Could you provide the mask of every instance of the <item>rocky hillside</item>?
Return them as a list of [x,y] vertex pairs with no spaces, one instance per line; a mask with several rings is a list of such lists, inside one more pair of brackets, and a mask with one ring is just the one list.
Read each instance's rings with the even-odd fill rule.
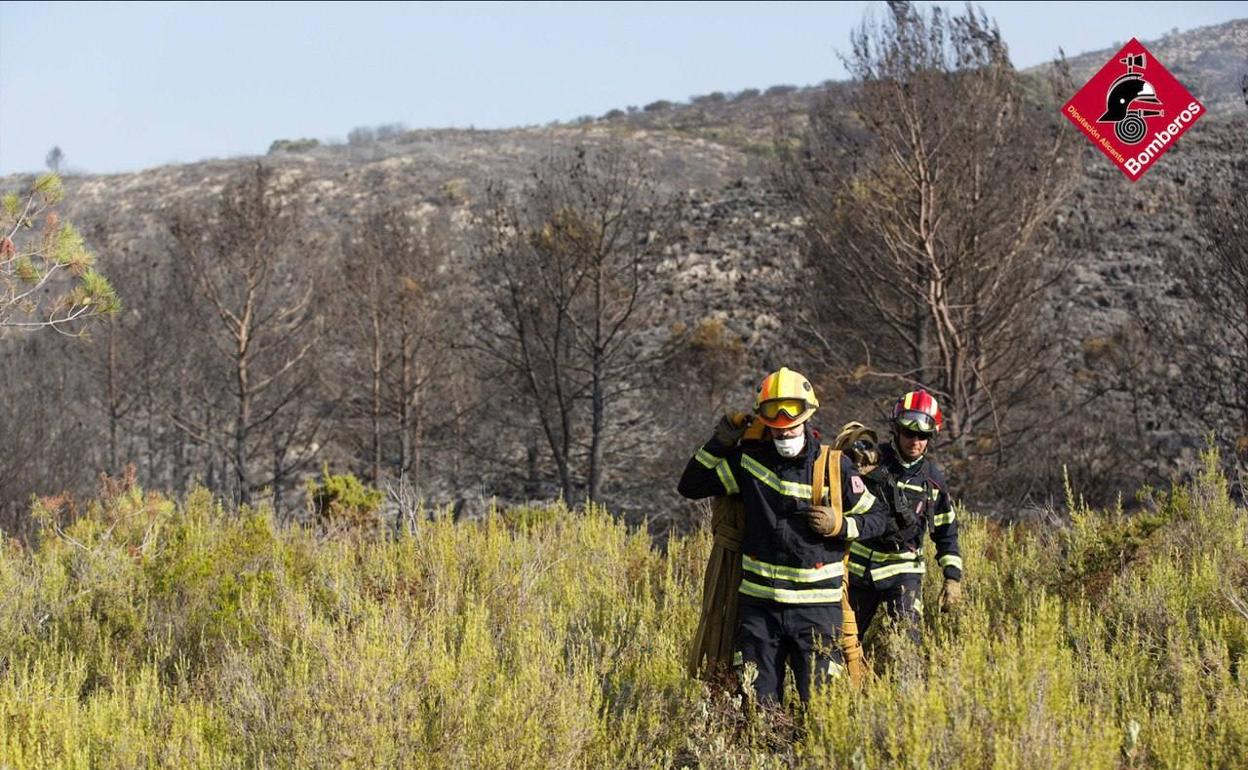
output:
[[[1248,19],[1239,19],[1227,23],[1199,28],[1183,32],[1173,32],[1157,40],[1141,41],[1185,87],[1214,113],[1227,114],[1243,109],[1245,100],[1244,78],[1248,76]],[[1084,82],[1125,44],[1125,40],[1108,49],[1080,54],[1068,59],[1076,82]]]
[[[489,131],[449,129],[408,131],[370,144],[325,146],[279,140],[265,158],[239,158],[156,168],[133,174],[73,177],[66,181],[71,215],[86,225],[107,222],[107,230],[137,236],[152,229],[161,212],[193,200],[208,198],[243,165],[260,160],[304,181],[304,191],[327,226],[346,221],[380,198],[411,201],[412,207],[455,211],[466,209],[490,180],[521,180],[542,156],[583,143],[622,141],[651,155],[667,189],[689,200],[692,231],[723,223],[720,215],[699,221],[709,206],[741,209],[725,216],[735,224],[747,219],[753,225],[734,235],[731,229],[704,236],[710,243],[705,268],[696,267],[685,277],[695,285],[707,275],[750,276],[794,246],[787,232],[793,219],[764,188],[778,128],[799,128],[816,99],[837,100],[847,86],[832,82],[813,88],[774,87],[766,91],[696,96],[686,104],[657,102],[641,109],[615,110],[602,117],[576,124]],[[1122,187],[1108,163],[1087,163],[1088,185],[1081,190],[1081,202],[1111,193],[1125,195],[1135,207],[1172,210],[1172,193],[1224,152],[1233,152],[1242,137],[1245,108],[1240,79],[1248,73],[1248,18],[1144,42],[1212,112],[1184,144],[1167,155],[1161,171],[1150,173],[1140,185]],[[1110,48],[1069,58],[1076,81],[1081,83],[1114,52]],[[1128,234],[1147,230],[1157,216],[1128,229]],[[1086,293],[1095,294],[1102,284],[1090,278]],[[21,182],[11,177],[0,182],[8,190]],[[1107,253],[1105,262],[1117,265],[1117,257]],[[1115,238],[1126,234],[1109,227]]]
[[[801,222],[768,183],[778,130],[799,131],[816,99],[841,100],[849,85],[829,83],[813,88],[778,87],[762,92],[705,95],[684,104],[656,103],[567,124],[494,131],[416,130],[354,145],[323,146],[315,142],[281,139],[264,158],[238,158],[156,168],[132,174],[67,178],[67,215],[80,225],[104,260],[160,257],[169,236],[163,222],[171,210],[211,199],[234,174],[260,161],[299,181],[316,229],[330,240],[380,201],[405,201],[412,208],[466,230],[472,209],[489,183],[520,184],[543,157],[582,144],[624,143],[648,155],[679,212],[680,244],[667,293],[686,324],[715,317],[743,344],[751,373],[781,363],[767,354],[785,319],[784,296],[801,260]],[[1248,112],[1239,85],[1248,68],[1248,19],[1143,41],[1211,110],[1141,181],[1133,184],[1088,146],[1083,180],[1062,219],[1083,256],[1074,262],[1053,312],[1065,319],[1065,366],[1073,377],[1094,377],[1108,342],[1150,315],[1159,302],[1183,302],[1163,266],[1201,247],[1194,229],[1190,190],[1198,180],[1223,168],[1228,158],[1248,155]],[[1201,438],[1175,429],[1182,416],[1173,414],[1149,429],[1163,453],[1144,476],[1164,476],[1167,461],[1190,458]],[[1083,53],[1069,60],[1080,83],[1114,51]],[[12,177],[0,180],[0,189],[15,189],[26,180]],[[1121,400],[1110,404],[1125,414],[1135,407]],[[469,258],[461,245],[457,259]]]

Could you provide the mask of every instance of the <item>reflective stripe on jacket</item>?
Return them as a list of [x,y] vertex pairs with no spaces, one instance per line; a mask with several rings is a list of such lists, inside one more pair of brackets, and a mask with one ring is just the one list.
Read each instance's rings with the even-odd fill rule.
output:
[[[850,574],[859,578],[869,576],[874,583],[904,574],[924,574],[925,568],[922,557],[924,534],[930,534],[936,548],[937,561],[945,577],[956,580],[961,579],[963,565],[958,540],[958,522],[943,474],[935,463],[926,457],[908,465],[903,463],[892,445],[888,443],[881,448],[881,474],[877,471],[867,480],[889,506],[908,505],[920,509],[922,524],[916,536],[902,543],[891,537],[864,539],[851,548]],[[880,478],[885,478],[895,489],[879,489]]]
[[844,576],[843,559],[847,543],[862,537],[875,537],[884,532],[891,523],[888,507],[871,493],[849,459],[844,457],[840,467],[844,526],[841,537],[825,538],[811,531],[805,511],[811,506],[813,467],[821,446],[808,428],[803,452],[795,458],[780,457],[771,440],[748,442],[725,452],[712,444],[699,449],[687,465],[677,488],[683,496],[694,499],[725,495],[740,495],[744,506],[746,527],[742,542],[742,581],[739,592],[746,599],[783,604],[832,604],[841,601]]

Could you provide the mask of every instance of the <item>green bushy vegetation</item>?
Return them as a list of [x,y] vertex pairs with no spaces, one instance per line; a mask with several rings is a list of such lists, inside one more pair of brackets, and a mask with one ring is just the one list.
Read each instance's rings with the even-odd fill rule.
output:
[[914,651],[886,634],[870,645],[877,674],[858,693],[843,681],[821,691],[805,713],[743,714],[729,694],[710,691],[683,673],[683,650],[694,628],[709,532],[655,541],[596,508],[571,511],[561,505],[492,512],[483,522],[455,523],[441,510],[399,535],[378,529],[344,538],[320,528],[279,528],[266,508],[227,510],[201,490],[176,503],[133,486],[112,492],[71,517],[53,500],[34,507],[41,527],[35,543],[0,543],[0,766],[15,768],[418,767],[1202,768],[1248,766],[1248,692],[1243,669],[1248,642],[1248,559],[1244,511],[1232,504],[1212,456],[1201,478],[1168,494],[1147,492],[1143,514],[1091,511],[1071,496],[1067,512],[1045,525],[1002,527],[965,512],[966,604],[953,616],[935,612],[938,569],[928,570],[924,647]]
[[381,524],[380,509],[384,499],[383,493],[362,483],[351,473],[338,475],[330,473],[328,466],[324,466],[320,480],[308,479],[304,485],[309,510],[323,526],[328,528],[353,530],[374,528]]

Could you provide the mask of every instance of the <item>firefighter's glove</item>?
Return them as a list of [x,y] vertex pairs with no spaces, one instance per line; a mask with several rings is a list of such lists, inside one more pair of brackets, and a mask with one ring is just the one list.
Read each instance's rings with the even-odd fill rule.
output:
[[816,534],[826,537],[835,537],[841,534],[843,529],[843,515],[831,506],[812,506],[805,511],[811,528]]
[[707,447],[713,450],[726,451],[736,446],[751,421],[747,415],[740,413],[730,413],[722,416],[716,425],[713,436],[707,443]]
[[948,612],[953,610],[960,604],[962,599],[961,586],[959,581],[954,579],[946,578],[943,584],[942,590],[939,597],[939,604],[941,612]]

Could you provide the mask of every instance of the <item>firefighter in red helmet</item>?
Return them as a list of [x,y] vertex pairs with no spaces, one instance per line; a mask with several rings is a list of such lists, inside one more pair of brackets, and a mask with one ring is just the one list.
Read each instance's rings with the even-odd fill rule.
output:
[[929,535],[935,544],[937,560],[945,578],[940,596],[941,611],[949,610],[961,601],[962,560],[959,549],[957,516],[951,504],[946,478],[928,454],[930,443],[944,422],[937,400],[924,389],[905,393],[896,401],[891,415],[892,442],[879,447],[878,466],[864,477],[874,494],[887,502],[896,524],[882,536],[850,543],[850,603],[857,616],[860,635],[865,635],[872,619],[881,608],[895,620],[905,624],[906,633],[916,642],[920,637],[922,607],[921,588],[925,567],[923,555],[924,538]]

